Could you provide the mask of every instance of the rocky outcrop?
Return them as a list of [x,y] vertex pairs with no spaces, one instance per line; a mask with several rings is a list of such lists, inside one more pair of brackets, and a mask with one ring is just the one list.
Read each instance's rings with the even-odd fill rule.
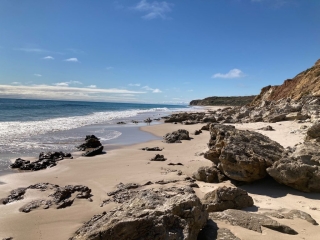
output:
[[223,228],[218,228],[216,224],[211,220],[210,219],[207,223],[207,224],[200,232],[198,236],[197,240],[241,240],[241,239],[235,236],[229,229]]
[[101,143],[98,138],[94,135],[87,135],[85,139],[85,143],[82,144],[76,147],[81,151],[87,151],[81,155],[86,157],[93,156],[103,153],[103,147]]
[[284,150],[280,144],[261,134],[251,131],[239,130],[234,127],[235,126],[212,124],[210,128],[210,133],[211,137],[208,145],[210,150],[205,153],[204,157],[214,162],[225,175],[231,179],[239,181],[250,182],[264,178],[267,174],[266,169],[280,159]]
[[186,121],[199,122],[202,120],[205,115],[205,113],[203,112],[198,113],[190,112],[192,113],[183,112],[185,113],[181,113],[173,114],[169,116],[165,119],[165,123],[181,122]]
[[223,186],[225,187],[220,187],[213,191],[206,193],[201,202],[207,206],[207,210],[208,212],[212,212],[223,211],[229,209],[242,209],[244,208],[253,206],[253,201],[252,197],[248,195],[248,193],[244,190],[239,188],[235,188],[229,187]]
[[308,141],[299,145],[294,149],[292,153],[289,152],[287,156],[276,162],[271,166],[267,170],[268,174],[280,183],[292,187],[301,191],[308,192],[320,192],[320,143],[316,142]]
[[196,196],[191,188],[185,189],[184,193],[174,192],[171,188],[169,192],[164,189],[156,190],[151,189],[140,191],[135,197],[110,212],[96,215],[79,229],[71,239],[73,240],[80,239],[85,239],[89,240],[98,239],[118,240],[141,239],[153,239],[162,240],[173,239],[192,240],[196,239],[199,232],[206,223],[208,215],[204,207]]
[[[91,189],[85,186],[81,185],[68,185],[64,187],[61,187],[57,185],[48,183],[40,183],[32,185],[25,188],[21,188],[11,191],[10,195],[6,198],[2,199],[2,203],[5,204],[23,199],[28,189],[38,190],[44,192],[49,192],[47,198],[41,199],[35,199],[21,207],[19,211],[27,213],[41,206],[45,209],[49,208],[53,205],[58,209],[67,207],[72,205],[75,199],[86,199],[91,200]],[[76,193],[75,197],[72,195]]]
[[251,230],[262,233],[261,227],[265,227],[270,229],[276,231],[287,234],[294,235],[299,234],[295,230],[272,219],[264,215],[252,213],[247,212],[239,210],[230,209],[222,212],[215,212],[209,214],[209,218],[213,221],[218,220],[227,222],[234,226],[239,226]]
[[218,97],[214,96],[216,97],[208,97],[204,99],[200,100],[192,100],[190,103],[190,105],[197,106],[242,106],[251,103],[256,96],[238,96],[222,97]]
[[164,156],[164,155],[157,154],[152,158],[151,157],[150,161],[166,161],[167,160]]
[[181,143],[181,140],[190,140],[189,133],[188,131],[183,129],[180,129],[171,133],[167,133],[163,138],[165,143]]
[[15,169],[17,168],[21,170],[36,171],[43,169],[50,168],[56,166],[59,160],[60,161],[64,159],[64,158],[68,158],[72,159],[72,155],[70,153],[56,152],[46,152],[48,153],[41,152],[39,155],[39,159],[35,161],[32,162],[28,160],[24,160],[20,158],[16,159],[15,162],[10,165],[10,167]]
[[279,86],[267,86],[262,89],[260,94],[252,101],[251,105],[256,106],[260,105],[264,101],[276,101],[282,99],[290,98],[294,100],[298,100],[306,96],[315,96],[320,95],[320,65],[318,60],[314,66],[300,73],[292,79],[285,80],[283,84]]
[[196,180],[211,183],[219,183],[227,180],[228,178],[215,166],[210,166],[212,167],[205,166],[207,167],[200,167],[197,172],[194,173],[193,176]]
[[287,210],[283,209],[280,209],[280,210],[269,212],[264,213],[264,215],[269,216],[280,219],[290,219],[299,218],[305,220],[313,225],[319,225],[313,217],[309,214],[305,212],[299,210],[293,209],[295,210],[291,210],[288,212],[284,212]]
[[307,131],[307,138],[305,139],[309,140],[314,139],[319,139],[320,141],[320,122],[317,122],[311,126]]

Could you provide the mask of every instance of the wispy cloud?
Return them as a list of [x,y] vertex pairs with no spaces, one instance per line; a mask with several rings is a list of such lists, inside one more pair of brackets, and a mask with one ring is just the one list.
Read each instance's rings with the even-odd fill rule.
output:
[[86,87],[85,88],[73,87],[62,86],[42,85],[23,86],[22,85],[0,85],[0,96],[8,98],[10,97],[17,98],[45,99],[56,99],[79,100],[84,100],[93,101],[97,100],[106,101],[121,101],[130,100],[135,101],[132,97],[128,96],[125,98],[124,96],[120,97],[116,94],[143,94],[146,92],[140,91],[131,91],[123,89],[118,89],[114,88],[108,89],[90,88]]
[[62,54],[64,53],[52,51],[44,49],[38,48],[14,48],[14,50],[18,51],[22,51],[28,53],[46,54],[51,54],[49,53],[54,54],[52,53],[57,54],[63,55]]
[[131,83],[127,85],[132,86],[138,87],[142,85],[139,83],[133,84],[135,83]]
[[144,89],[148,91],[152,91],[154,93],[161,93],[162,91],[160,89],[156,88],[156,89],[148,87],[150,86],[145,86],[141,88]]
[[76,58],[67,58],[69,59],[65,59],[64,61],[71,62],[78,62],[80,61]]
[[148,20],[159,18],[163,19],[167,19],[170,18],[166,15],[170,12],[171,12],[174,5],[165,1],[159,2],[158,1],[150,2],[150,3],[146,0],[142,0],[132,9],[142,12],[147,13],[141,17]]
[[239,69],[233,69],[228,72],[229,73],[224,74],[220,73],[217,73],[212,76],[212,78],[227,78],[225,79],[239,78],[244,76],[244,73]]
[[40,74],[34,74],[34,76],[38,77],[42,77],[42,75]]
[[96,88],[98,86],[94,85],[90,85],[86,87],[90,88]]
[[114,67],[110,66],[106,67],[106,71],[107,69],[108,71],[114,69]]
[[54,57],[50,56],[45,56],[47,57],[43,57],[42,59],[47,60],[54,60]]
[[69,82],[64,82],[54,83],[53,85],[57,86],[66,87],[70,86],[71,85],[82,85],[82,82],[78,81],[67,81]]
[[22,83],[20,82],[13,82],[10,84],[16,85],[20,85]]

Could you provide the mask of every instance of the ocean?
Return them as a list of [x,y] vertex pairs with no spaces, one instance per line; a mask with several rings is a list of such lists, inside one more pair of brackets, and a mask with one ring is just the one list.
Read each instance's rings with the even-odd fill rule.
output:
[[[109,144],[112,146],[131,144],[156,139],[157,137],[145,132],[139,131],[139,127],[146,125],[143,120],[149,117],[155,119],[170,114],[175,111],[188,111],[192,109],[188,106],[178,105],[148,104],[126,103],[96,102],[66,101],[42,100],[6,99],[0,99],[0,174],[11,172],[9,168],[10,160],[20,157],[37,157],[40,152],[53,151],[74,152],[76,150],[75,146],[83,142],[86,135],[93,134],[100,138],[101,144]],[[128,123],[124,125],[117,125],[121,121]],[[132,123],[132,119],[140,122],[138,124]],[[158,121],[154,121],[150,124],[158,124]]]

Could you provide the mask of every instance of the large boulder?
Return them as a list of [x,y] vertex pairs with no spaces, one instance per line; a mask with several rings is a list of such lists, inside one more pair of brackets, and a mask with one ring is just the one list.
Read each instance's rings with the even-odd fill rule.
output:
[[180,129],[171,133],[167,133],[163,138],[165,143],[181,143],[181,140],[190,140],[189,133],[188,131],[183,129]]
[[212,221],[208,220],[207,224],[200,232],[198,236],[197,240],[241,240],[241,239],[235,236],[229,229],[225,228],[218,228],[217,224]]
[[264,178],[267,175],[266,168],[272,166],[272,164],[280,159],[284,150],[282,146],[269,138],[259,133],[246,130],[237,130],[234,126],[222,125],[215,125],[211,124],[210,130],[211,138],[208,145],[210,150],[205,153],[204,157],[214,162],[223,173],[228,177],[234,180],[248,182],[250,182]]
[[102,146],[102,145],[98,138],[94,135],[87,135],[85,139],[85,143],[81,144],[82,145],[77,146],[78,149],[82,151],[86,151],[88,149],[94,149],[99,147]]
[[79,229],[71,239],[102,240],[125,240],[146,239],[164,240],[171,239],[192,240],[197,239],[198,232],[205,226],[208,215],[203,205],[190,188],[185,191],[183,195],[170,189],[170,191],[149,189],[141,191],[133,198],[110,212],[96,215]]
[[215,212],[209,214],[209,219],[214,220],[225,221],[229,223],[234,226],[239,226],[251,230],[262,233],[262,226],[282,233],[293,235],[299,234],[293,229],[288,226],[282,224],[264,215],[247,212],[239,210],[230,209],[222,212]]
[[320,138],[320,122],[317,122],[314,124],[308,129],[307,134],[307,139],[313,139]]
[[294,152],[276,162],[270,167],[267,170],[268,174],[280,183],[292,187],[301,191],[308,192],[320,192],[320,143],[316,142],[305,142],[297,146]]
[[208,212],[212,212],[223,211],[229,209],[242,209],[244,208],[253,206],[253,201],[252,197],[248,195],[248,193],[244,190],[239,188],[235,188],[223,186],[224,187],[220,187],[213,191],[206,193],[201,202],[207,206],[207,210]]

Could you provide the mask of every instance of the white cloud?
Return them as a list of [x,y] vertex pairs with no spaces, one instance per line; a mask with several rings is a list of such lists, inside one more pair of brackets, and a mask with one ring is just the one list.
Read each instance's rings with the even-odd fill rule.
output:
[[161,90],[157,88],[155,89],[149,87],[149,86],[145,86],[141,88],[144,89],[148,91],[152,91],[154,93],[161,93],[162,91]]
[[227,79],[235,78],[239,78],[244,76],[244,73],[239,69],[233,69],[228,72],[229,73],[224,74],[220,73],[217,73],[212,76],[212,78],[229,78]]
[[48,60],[53,60],[55,59],[51,56],[47,56],[41,59]]
[[98,86],[94,85],[90,85],[86,87],[90,88],[96,88]]
[[167,14],[172,11],[172,9],[174,5],[165,1],[160,2],[156,1],[150,3],[146,0],[141,0],[133,9],[137,11],[144,12],[147,14],[142,17],[142,18],[150,20],[155,18],[168,19]]
[[34,74],[34,76],[38,77],[42,77],[42,75],[40,74]]
[[138,87],[142,85],[139,83],[135,84],[131,83],[127,85],[132,86]]
[[13,82],[10,84],[16,85],[20,85],[22,83],[20,82]]
[[66,59],[63,61],[72,62],[78,62],[80,61],[76,58],[68,58],[70,59]]
[[108,70],[111,70],[115,68],[110,66],[105,68]]
[[82,85],[82,82],[78,81],[69,81],[67,82],[63,82],[55,83],[52,85],[57,86],[61,86],[68,87],[70,85]]
[[43,99],[54,99],[77,100],[100,101],[135,101],[131,96],[117,96],[117,94],[142,94],[147,93],[142,91],[128,91],[130,90],[112,88],[110,89],[88,88],[88,87],[83,88],[75,87],[70,87],[63,85],[58,86],[40,85],[25,86],[9,85],[0,85],[0,96],[7,98],[20,98]]

